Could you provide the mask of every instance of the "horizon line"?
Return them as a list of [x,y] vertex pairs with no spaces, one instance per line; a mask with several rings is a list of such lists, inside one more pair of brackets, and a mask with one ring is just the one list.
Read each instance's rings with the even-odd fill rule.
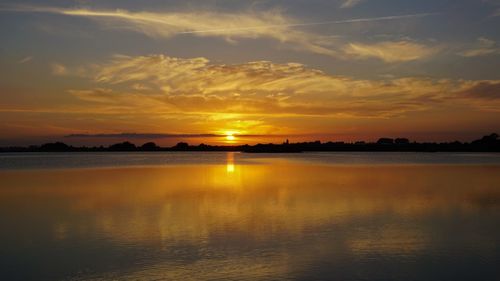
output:
[[[498,138],[500,134],[494,133],[485,134],[470,141],[449,140],[443,141],[418,141],[404,136],[392,137],[387,136],[383,137],[377,137],[372,140],[365,140],[361,139],[353,140],[321,140],[319,139],[289,142],[289,137],[300,136],[308,136],[306,135],[241,135],[235,134],[232,136],[239,137],[285,137],[284,143],[296,144],[320,142],[321,143],[342,143],[347,144],[366,143],[364,144],[376,143],[382,140],[389,140],[393,141],[400,140],[405,140],[411,143],[420,143],[418,144],[433,143],[437,144],[444,143],[452,143],[457,142],[465,144],[490,137]],[[132,140],[128,140],[118,141],[110,145],[123,143],[127,142],[132,143],[133,139],[140,139],[144,138],[155,139],[167,138],[186,137],[198,138],[207,137],[226,137],[229,135],[217,134],[147,134],[125,133],[119,134],[71,134],[62,137],[65,138],[114,138],[125,137]],[[192,146],[206,145],[211,146],[238,146],[251,145],[248,143],[240,143],[236,141],[232,141],[230,142],[214,144],[199,143],[198,145],[194,144]],[[39,144],[40,145],[58,143],[65,143],[61,140],[55,140]],[[280,143],[268,142],[259,142],[255,144],[278,144]],[[187,141],[180,140],[177,144],[182,143],[187,143]],[[0,146],[3,147],[17,147],[12,145],[10,146]],[[154,141],[146,141],[146,143],[152,142]]]

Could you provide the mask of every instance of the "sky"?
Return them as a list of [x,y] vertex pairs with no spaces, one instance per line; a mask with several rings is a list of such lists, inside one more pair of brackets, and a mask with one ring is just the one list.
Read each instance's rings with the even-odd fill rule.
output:
[[179,0],[54,0],[50,1],[0,0],[0,146],[39,144],[48,141],[61,141],[77,145],[101,145],[123,140],[137,142],[153,141],[164,146],[181,141],[192,143],[225,144],[314,140],[329,141],[375,140],[381,137],[404,137],[418,141],[469,141],[500,130],[500,0],[205,0],[201,1]]

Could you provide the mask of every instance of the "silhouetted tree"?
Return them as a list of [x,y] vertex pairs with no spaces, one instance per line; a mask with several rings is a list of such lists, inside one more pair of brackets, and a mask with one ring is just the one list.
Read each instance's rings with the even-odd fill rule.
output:
[[473,144],[474,144],[493,145],[499,142],[498,137],[499,139],[499,135],[495,133],[493,133],[487,136],[483,136],[482,139],[474,141]]
[[390,138],[380,138],[377,142],[377,144],[382,145],[389,145],[394,144],[394,140]]
[[404,138],[396,138],[394,142],[396,143],[394,144],[405,145],[406,145],[410,143],[409,140],[410,139]]
[[135,145],[134,144],[127,141],[126,142],[114,144],[109,147],[109,150],[112,151],[134,151],[137,149]]
[[60,142],[55,142],[57,143],[49,143],[43,144],[40,148],[41,151],[55,152],[59,152],[70,151],[71,149],[71,147],[64,143]]
[[181,142],[177,143],[173,148],[172,146],[172,149],[177,150],[179,150],[184,151],[189,149],[189,144],[185,142]]
[[140,147],[142,149],[140,150],[149,151],[155,151],[160,149],[160,147],[155,144],[157,143],[152,142],[148,142],[144,144]]

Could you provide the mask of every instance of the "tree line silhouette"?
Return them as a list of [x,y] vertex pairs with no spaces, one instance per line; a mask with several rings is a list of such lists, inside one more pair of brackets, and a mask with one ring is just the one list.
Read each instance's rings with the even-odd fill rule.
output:
[[431,142],[411,142],[406,138],[381,138],[376,142],[367,142],[361,141],[349,143],[347,142],[322,142],[318,141],[310,142],[289,143],[287,139],[283,144],[279,144],[233,145],[210,145],[204,144],[196,145],[190,145],[185,142],[180,142],[171,147],[161,147],[152,141],[139,146],[127,141],[111,145],[106,147],[102,146],[87,147],[85,146],[77,147],[68,145],[62,142],[48,143],[39,146],[19,147],[6,147],[0,148],[0,152],[113,152],[150,151],[237,151],[253,153],[291,153],[311,151],[379,151],[424,152],[500,152],[500,140],[498,134],[494,133],[469,143],[456,141],[452,142],[443,142],[439,143]]

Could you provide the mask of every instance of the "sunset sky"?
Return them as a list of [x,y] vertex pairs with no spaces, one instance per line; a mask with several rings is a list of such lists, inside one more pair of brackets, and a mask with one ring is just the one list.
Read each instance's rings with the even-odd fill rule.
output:
[[151,140],[163,145],[184,141],[191,143],[244,143],[316,140],[375,140],[380,137],[405,137],[419,141],[471,140],[500,130],[500,0],[225,0],[73,0],[44,1],[0,0],[0,145],[27,145],[59,140],[72,144],[105,144],[123,139],[138,143]]

